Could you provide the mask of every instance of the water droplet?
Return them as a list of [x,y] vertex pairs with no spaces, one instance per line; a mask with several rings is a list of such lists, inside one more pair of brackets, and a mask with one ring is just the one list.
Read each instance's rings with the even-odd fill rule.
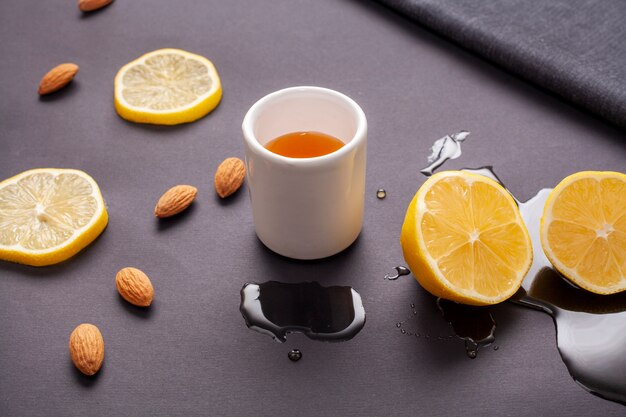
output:
[[406,330],[404,329],[403,329],[400,331],[404,334],[406,334]]
[[402,324],[403,323],[400,322],[396,323],[396,327],[400,328]]
[[470,132],[466,131],[462,131],[451,135],[447,135],[435,141],[431,149],[431,154],[428,158],[429,165],[420,171],[423,174],[427,176],[431,176],[435,170],[445,163],[448,159],[455,159],[461,156],[461,143],[469,136]]
[[376,195],[378,199],[384,199],[386,196],[386,190],[385,190],[381,188],[377,190]]
[[295,362],[299,361],[302,357],[302,352],[298,349],[293,349],[288,353],[288,357],[291,361]]
[[499,347],[498,345],[494,345],[493,348],[494,351],[496,351],[500,348]]
[[410,304],[411,308],[415,308],[415,304],[411,304],[411,306]]
[[397,266],[394,268],[397,272],[393,275],[387,274],[384,277],[384,279],[389,280],[395,280],[399,278],[401,276],[408,275],[412,272],[409,269],[403,266]]
[[469,350],[468,349],[467,354],[470,359],[475,359],[477,356],[477,351],[475,350]]

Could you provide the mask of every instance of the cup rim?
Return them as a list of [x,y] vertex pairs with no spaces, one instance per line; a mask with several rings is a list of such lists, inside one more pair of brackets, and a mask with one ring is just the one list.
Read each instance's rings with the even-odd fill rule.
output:
[[[250,147],[263,156],[276,162],[288,163],[291,165],[312,165],[339,159],[350,152],[360,144],[364,139],[366,134],[367,124],[366,118],[364,113],[360,106],[352,99],[346,95],[337,91],[325,87],[309,86],[297,86],[286,88],[267,94],[253,104],[244,117],[242,124],[243,136]],[[346,144],[336,151],[323,155],[315,157],[303,158],[296,158],[280,155],[273,152],[262,146],[254,134],[252,126],[257,114],[269,102],[279,97],[296,92],[311,91],[319,92],[339,98],[350,106],[357,118],[357,125],[355,133]]]

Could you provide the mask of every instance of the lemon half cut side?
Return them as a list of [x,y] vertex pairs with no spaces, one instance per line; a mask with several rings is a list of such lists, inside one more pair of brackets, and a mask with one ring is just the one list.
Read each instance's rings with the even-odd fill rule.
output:
[[108,222],[108,216],[100,190],[96,182],[86,172],[70,169],[41,168],[23,172],[0,183],[0,260],[15,262],[33,266],[42,266],[55,264],[70,258],[88,245],[101,234]]
[[564,276],[579,287],[598,294],[612,294],[626,290],[626,174],[606,171],[583,171],[571,175],[562,180],[550,193],[546,202],[540,225],[540,234],[543,251],[554,267]]
[[116,110],[121,117],[132,122],[154,124],[171,125],[192,122],[211,112],[220,102],[222,95],[222,88],[220,79],[213,63],[204,57],[178,49],[161,49],[146,54],[124,65],[116,74],[114,86],[114,101]]
[[518,290],[532,263],[532,247],[530,238],[516,203],[509,193],[498,183],[487,177],[462,171],[445,171],[433,175],[420,187],[407,210],[400,238],[404,257],[418,282],[433,295],[457,302],[474,305],[496,304],[509,298]]

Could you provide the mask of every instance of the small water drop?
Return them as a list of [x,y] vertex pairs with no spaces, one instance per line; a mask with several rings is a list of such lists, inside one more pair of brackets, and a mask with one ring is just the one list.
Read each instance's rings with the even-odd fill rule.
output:
[[409,269],[403,266],[397,266],[394,268],[397,272],[393,275],[387,274],[384,277],[384,279],[389,280],[395,280],[399,278],[401,276],[408,275],[412,272]]
[[404,329],[403,329],[400,331],[404,334],[406,334],[406,330]]
[[493,348],[494,351],[496,351],[500,348],[499,347],[498,345],[494,345]]
[[396,327],[400,328],[402,324],[403,323],[400,322],[396,323]]
[[293,349],[288,353],[288,357],[291,361],[295,362],[299,361],[302,357],[302,352],[298,349]]
[[410,306],[412,307],[410,308],[415,308],[415,304],[412,303]]
[[378,199],[384,199],[386,196],[386,190],[385,190],[381,188],[377,190],[376,195]]
[[472,340],[466,340],[465,343],[465,347],[467,355],[470,359],[475,359],[477,356],[479,346],[480,345]]

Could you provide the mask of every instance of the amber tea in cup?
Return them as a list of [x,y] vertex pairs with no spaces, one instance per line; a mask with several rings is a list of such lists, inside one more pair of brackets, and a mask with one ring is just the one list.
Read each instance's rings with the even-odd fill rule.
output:
[[298,131],[285,134],[271,140],[265,144],[265,148],[279,155],[292,158],[311,158],[325,155],[334,152],[344,146],[344,142],[330,135],[316,131]]

